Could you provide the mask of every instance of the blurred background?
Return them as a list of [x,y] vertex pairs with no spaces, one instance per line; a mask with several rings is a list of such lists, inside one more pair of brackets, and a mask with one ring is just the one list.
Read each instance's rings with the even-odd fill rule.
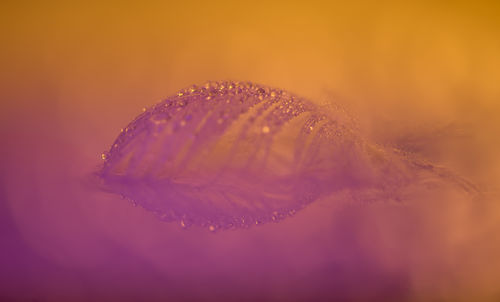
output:
[[[500,300],[500,208],[496,194],[500,172],[500,84],[500,3],[493,1],[460,2],[432,1],[405,2],[395,1],[261,1],[94,2],[4,1],[0,7],[0,301],[70,301],[105,300],[140,301],[243,300],[302,301],[311,299],[345,301],[496,301]],[[450,193],[429,197],[411,206],[382,205],[334,207],[331,201],[319,201],[292,219],[252,229],[212,234],[199,230],[182,231],[177,225],[158,221],[152,215],[116,197],[89,189],[83,179],[99,165],[100,154],[109,147],[121,129],[145,108],[191,84],[200,84],[207,80],[248,80],[289,90],[319,103],[338,102],[356,116],[365,135],[375,142],[407,148],[457,172],[478,184],[490,196],[482,202],[471,202]]]

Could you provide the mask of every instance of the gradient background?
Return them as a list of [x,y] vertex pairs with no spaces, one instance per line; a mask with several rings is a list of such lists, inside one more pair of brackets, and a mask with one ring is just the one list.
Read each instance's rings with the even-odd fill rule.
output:
[[[500,173],[500,84],[500,4],[493,2],[456,2],[432,1],[415,3],[395,1],[321,3],[316,1],[298,2],[136,2],[123,1],[112,3],[25,1],[1,1],[0,12],[0,301],[96,301],[257,300],[302,301],[310,299],[336,301],[500,301],[500,208],[497,195]],[[108,148],[121,129],[145,107],[191,84],[220,79],[249,80],[286,89],[319,102],[339,102],[355,113],[366,136],[383,143],[398,143],[456,171],[477,183],[489,194],[482,202],[472,202],[450,192],[424,197],[406,207],[381,204],[359,206],[340,196],[318,201],[292,219],[247,230],[213,234],[197,229],[182,231],[178,225],[158,221],[151,214],[116,197],[89,189],[84,182],[85,176],[98,166],[101,152]]]

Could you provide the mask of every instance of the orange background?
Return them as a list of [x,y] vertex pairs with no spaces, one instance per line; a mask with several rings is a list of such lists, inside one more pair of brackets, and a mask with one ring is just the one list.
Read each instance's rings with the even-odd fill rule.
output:
[[[412,124],[460,122],[475,128],[474,134],[483,146],[469,151],[465,156],[474,161],[478,151],[492,163],[499,146],[491,143],[491,135],[499,130],[495,117],[499,109],[499,89],[498,80],[500,71],[498,4],[483,2],[469,3],[374,1],[358,1],[337,3],[305,2],[200,2],[194,1],[133,3],[129,1],[103,4],[93,3],[22,3],[4,1],[2,5],[1,64],[3,114],[10,115],[10,109],[36,105],[48,109],[53,106],[64,116],[69,113],[73,119],[77,113],[82,119],[102,113],[122,126],[143,107],[188,85],[211,79],[250,80],[290,90],[315,100],[334,95],[356,107],[356,112],[367,111],[376,124],[389,121]],[[107,134],[103,141],[108,143],[118,130],[109,123],[99,131]],[[49,98],[37,98],[47,93],[54,94]]]

